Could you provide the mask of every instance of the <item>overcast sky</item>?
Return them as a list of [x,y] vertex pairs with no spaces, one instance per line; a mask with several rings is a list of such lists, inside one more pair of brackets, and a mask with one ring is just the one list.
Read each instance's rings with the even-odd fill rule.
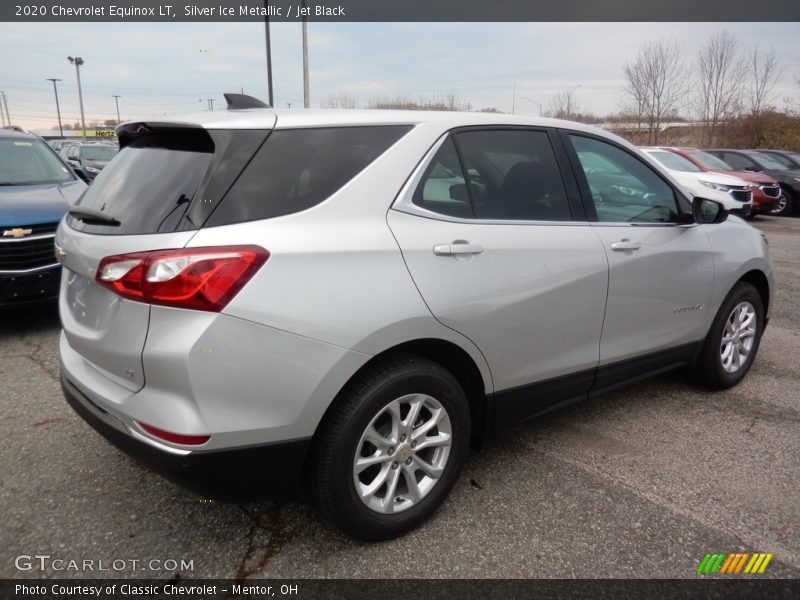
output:
[[[510,113],[516,83],[516,113],[535,114],[557,90],[580,86],[575,91],[582,110],[602,114],[616,112],[623,84],[622,65],[634,57],[638,47],[649,38],[674,37],[682,44],[687,58],[692,58],[711,34],[724,28],[735,34],[742,50],[774,47],[782,61],[783,74],[774,91],[774,104],[782,106],[784,97],[800,99],[800,24],[796,23],[393,23],[313,23],[308,23],[312,108],[331,94],[346,93],[357,96],[363,104],[376,97],[402,95],[415,99],[453,91],[476,109],[490,106]],[[260,23],[0,23],[0,90],[5,91],[13,122],[32,128],[46,128],[57,123],[51,77],[59,78],[59,96],[64,123],[79,120],[76,76],[66,56],[80,56],[86,61],[81,73],[87,121],[116,118],[113,94],[119,94],[122,120],[207,109],[207,98],[215,98],[215,107],[223,108],[222,92],[242,90],[266,100],[264,26]],[[299,23],[272,24],[273,78],[276,107],[302,106],[301,35]]]

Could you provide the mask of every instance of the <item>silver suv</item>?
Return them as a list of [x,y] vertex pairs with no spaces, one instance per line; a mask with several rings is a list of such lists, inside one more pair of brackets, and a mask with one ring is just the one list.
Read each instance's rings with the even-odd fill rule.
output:
[[64,267],[60,298],[62,383],[67,400],[82,417],[117,445],[181,481],[221,490],[288,492],[304,480],[322,513],[349,535],[372,541],[397,536],[420,524],[441,504],[457,478],[471,443],[499,428],[676,367],[689,366],[700,381],[714,389],[735,386],[751,368],[774,296],[772,271],[764,236],[713,201],[691,197],[652,160],[622,139],[579,123],[505,115],[363,111],[277,111],[253,109],[208,113],[165,121],[124,124],[118,128],[121,150],[62,221],[55,242]]

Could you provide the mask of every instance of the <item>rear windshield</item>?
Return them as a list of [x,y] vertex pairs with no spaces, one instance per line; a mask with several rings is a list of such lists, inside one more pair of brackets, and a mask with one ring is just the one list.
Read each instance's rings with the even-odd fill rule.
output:
[[73,179],[68,169],[45,143],[37,139],[4,138],[0,140],[0,185],[7,186],[40,184],[65,182]]
[[259,130],[174,130],[167,132],[155,130],[131,141],[97,177],[78,202],[78,206],[101,211],[120,223],[114,226],[82,221],[70,216],[67,224],[78,230],[111,235],[144,234],[190,230],[267,218],[294,213],[318,204],[340,189],[408,131],[411,126],[368,126],[267,131]]

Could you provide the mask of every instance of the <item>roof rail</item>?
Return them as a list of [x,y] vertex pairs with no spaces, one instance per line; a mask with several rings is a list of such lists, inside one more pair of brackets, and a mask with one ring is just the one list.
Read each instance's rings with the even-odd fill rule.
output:
[[29,133],[28,131],[21,127],[16,125],[7,125],[0,127],[3,129],[10,130],[22,133]]
[[255,108],[271,108],[269,105],[254,97],[245,94],[235,93],[224,93],[223,95],[226,101],[228,110],[235,110]]

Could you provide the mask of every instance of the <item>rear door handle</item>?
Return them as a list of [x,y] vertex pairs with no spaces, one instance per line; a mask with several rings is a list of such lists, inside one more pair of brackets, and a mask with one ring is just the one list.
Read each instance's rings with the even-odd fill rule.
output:
[[483,249],[481,246],[467,243],[459,243],[455,242],[451,244],[436,245],[433,249],[435,255],[440,256],[474,255],[482,253]]
[[632,251],[641,249],[641,244],[627,239],[623,239],[623,240],[616,242],[610,244],[611,249],[615,251]]

